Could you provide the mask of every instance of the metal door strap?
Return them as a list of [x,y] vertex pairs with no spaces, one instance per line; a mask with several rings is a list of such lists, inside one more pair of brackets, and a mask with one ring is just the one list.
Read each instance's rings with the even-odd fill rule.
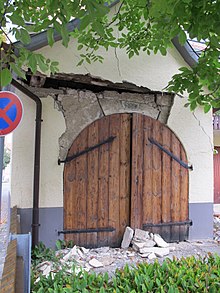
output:
[[152,138],[148,138],[148,139],[150,142],[151,143],[155,145],[161,150],[171,157],[176,161],[183,167],[187,169],[193,170],[193,166],[191,165],[189,165],[181,160],[176,156],[168,150],[165,148],[160,144]]
[[76,158],[89,152],[105,144],[110,143],[117,137],[115,136],[110,136],[109,138],[93,146],[86,148],[86,149],[71,156],[66,158],[67,159],[63,160],[58,159],[58,165],[61,165],[59,164],[69,162]]

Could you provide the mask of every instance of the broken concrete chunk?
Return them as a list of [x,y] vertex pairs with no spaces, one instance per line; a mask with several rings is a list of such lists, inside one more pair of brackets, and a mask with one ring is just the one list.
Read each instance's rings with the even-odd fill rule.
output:
[[169,248],[159,248],[159,249],[155,251],[156,256],[161,257],[163,257],[169,254],[170,250],[169,252]]
[[108,266],[112,264],[113,263],[115,259],[112,257],[104,257],[100,259],[100,260],[103,265],[104,266]]
[[41,263],[36,266],[36,270],[37,268],[39,271],[43,271],[49,266],[53,264],[49,261],[45,261]]
[[140,254],[139,252],[139,256],[141,256],[143,258],[147,258],[148,257],[150,253]]
[[132,228],[128,227],[126,227],[125,232],[123,236],[123,239],[121,244],[121,248],[126,249],[128,248],[130,244],[133,237],[134,231]]
[[148,255],[148,259],[151,260],[156,258],[156,256],[154,252],[153,252]]
[[89,253],[90,249],[87,249],[83,247],[80,247],[80,251],[81,250],[83,254],[85,254]]
[[140,242],[135,240],[132,240],[132,242],[133,246],[132,246],[134,250],[139,251],[140,248],[147,247],[154,247],[156,243],[152,240],[150,239],[145,240],[144,242]]
[[42,275],[43,275],[47,277],[51,271],[52,269],[52,265],[53,264],[49,265],[42,271]]
[[89,265],[95,268],[103,267],[103,264],[98,260],[94,258],[89,261]]
[[170,246],[169,245],[169,244],[163,240],[163,238],[158,234],[154,234],[153,239],[157,245],[159,247],[165,248]]
[[135,231],[134,238],[137,239],[146,241],[144,240],[149,239],[150,239],[149,232],[144,230],[139,229],[135,229]]
[[142,248],[138,251],[142,254],[155,252],[154,253],[156,254],[157,253],[161,255],[162,254],[166,255],[169,254],[169,248],[152,247],[151,248],[147,247],[146,247]]

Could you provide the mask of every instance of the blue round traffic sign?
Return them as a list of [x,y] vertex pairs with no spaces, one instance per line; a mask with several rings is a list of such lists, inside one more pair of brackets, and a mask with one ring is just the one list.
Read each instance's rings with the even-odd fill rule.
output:
[[0,136],[2,136],[10,133],[17,127],[21,120],[23,112],[23,107],[21,102],[17,95],[11,92],[7,91],[1,91],[0,94]]

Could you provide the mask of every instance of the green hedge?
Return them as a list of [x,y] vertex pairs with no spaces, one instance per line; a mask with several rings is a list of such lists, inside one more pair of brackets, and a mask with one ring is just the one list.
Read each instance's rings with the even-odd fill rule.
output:
[[161,265],[157,261],[152,264],[144,263],[139,263],[135,269],[127,266],[122,270],[116,270],[114,278],[110,279],[107,273],[98,275],[94,273],[81,272],[77,275],[71,275],[61,271],[52,276],[50,273],[49,277],[40,276],[40,281],[34,284],[36,277],[38,277],[35,271],[33,269],[32,284],[32,292],[44,293],[51,292],[77,292],[81,293],[90,292],[124,292],[128,293],[143,292],[166,292],[170,293],[183,292],[220,292],[220,256],[210,254],[203,258],[197,258],[193,257],[183,258],[179,260],[175,258],[173,260],[167,259]]

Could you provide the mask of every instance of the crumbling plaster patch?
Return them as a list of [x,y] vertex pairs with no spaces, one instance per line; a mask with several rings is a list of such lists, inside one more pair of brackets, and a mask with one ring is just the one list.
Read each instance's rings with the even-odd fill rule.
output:
[[134,112],[143,114],[155,119],[157,119],[163,123],[167,122],[171,108],[173,104],[173,95],[164,94],[166,95],[152,93],[148,94],[141,94],[125,92],[120,93],[115,91],[104,91],[101,93],[95,93],[89,90],[83,90],[67,89],[64,94],[60,94],[56,96],[55,100],[58,106],[58,108],[64,115],[66,126],[66,131],[62,135],[59,140],[60,149],[59,154],[60,159],[63,160],[66,158],[68,151],[76,137],[78,136],[83,129],[94,121],[104,116],[119,113],[132,113]]

